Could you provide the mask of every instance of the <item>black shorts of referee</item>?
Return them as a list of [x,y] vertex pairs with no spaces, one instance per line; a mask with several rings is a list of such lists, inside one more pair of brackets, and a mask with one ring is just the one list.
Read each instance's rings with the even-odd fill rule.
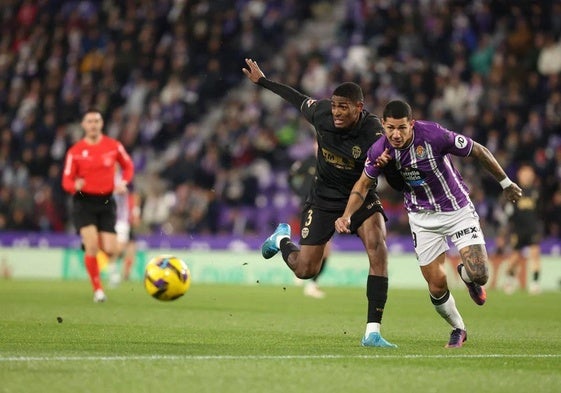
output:
[[90,225],[96,226],[99,232],[116,233],[115,229],[116,219],[116,204],[112,194],[100,195],[88,194],[81,192],[76,192],[73,197],[73,201],[72,216],[75,227],[78,232],[83,227]]

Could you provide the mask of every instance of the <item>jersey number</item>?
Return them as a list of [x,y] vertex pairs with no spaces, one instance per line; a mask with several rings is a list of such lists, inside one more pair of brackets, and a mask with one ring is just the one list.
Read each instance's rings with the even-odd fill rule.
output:
[[416,249],[417,245],[417,238],[416,233],[412,232],[413,245]]
[[312,221],[312,217],[313,211],[314,210],[310,209],[307,212],[307,216],[305,221],[304,226],[308,226],[310,225]]

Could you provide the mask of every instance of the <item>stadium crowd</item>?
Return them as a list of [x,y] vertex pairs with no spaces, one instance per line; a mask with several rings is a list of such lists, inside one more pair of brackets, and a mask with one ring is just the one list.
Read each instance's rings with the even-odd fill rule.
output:
[[[521,162],[531,162],[542,180],[542,212],[547,236],[561,237],[561,0],[538,1],[350,0],[333,4],[327,1],[205,0],[116,1],[4,0],[0,6],[0,177],[0,229],[74,232],[68,217],[69,198],[60,187],[62,163],[67,148],[82,135],[79,125],[80,114],[89,107],[99,107],[106,120],[106,133],[122,141],[138,168],[134,186],[142,200],[142,232],[242,234],[257,231],[269,232],[287,212],[295,212],[299,202],[290,190],[286,177],[293,161],[313,154],[313,133],[293,109],[278,99],[242,82],[243,58],[254,57],[268,77],[296,87],[315,97],[325,97],[341,81],[355,81],[363,87],[367,109],[377,114],[389,99],[404,98],[416,109],[415,118],[434,120],[451,129],[465,133],[489,148],[512,178]],[[504,223],[499,186],[470,160],[458,162],[490,239]],[[394,233],[409,233],[401,197],[380,185],[389,219],[388,230]],[[304,30],[306,23],[327,23],[331,25],[331,36]]]

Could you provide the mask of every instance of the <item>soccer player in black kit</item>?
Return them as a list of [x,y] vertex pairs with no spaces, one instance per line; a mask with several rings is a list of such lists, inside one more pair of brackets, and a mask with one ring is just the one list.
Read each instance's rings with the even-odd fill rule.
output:
[[515,203],[507,205],[506,211],[509,218],[508,223],[512,253],[508,263],[506,274],[507,275],[504,289],[507,294],[514,293],[516,278],[522,265],[525,261],[524,251],[527,250],[527,256],[530,263],[531,275],[531,280],[528,290],[530,294],[536,294],[540,293],[539,278],[541,267],[541,247],[542,229],[543,223],[540,217],[540,205],[541,199],[538,181],[536,173],[533,167],[529,164],[525,163],[520,166],[517,171],[518,184],[523,189],[523,197]]
[[[314,126],[318,145],[316,179],[303,206],[301,219],[300,248],[290,240],[291,230],[287,223],[280,223],[273,234],[264,242],[261,250],[264,258],[270,259],[280,251],[285,262],[298,278],[306,279],[314,277],[320,271],[325,248],[335,231],[334,223],[344,210],[353,186],[363,171],[367,151],[374,141],[382,136],[383,129],[379,119],[363,109],[363,96],[361,88],[356,83],[346,82],[335,88],[330,99],[316,100],[286,85],[268,80],[256,62],[251,59],[245,59],[248,68],[242,68],[243,73],[254,83],[275,93],[299,109],[307,120]],[[366,294],[368,301],[367,324],[361,345],[371,347],[398,347],[383,338],[380,332],[381,322],[388,291],[386,232],[385,223],[386,218],[380,201],[374,190],[370,190],[361,207],[351,218],[351,233],[357,234],[362,241],[369,259],[369,271]],[[404,181],[395,169],[384,167],[386,177],[391,186],[399,190],[404,188]]]

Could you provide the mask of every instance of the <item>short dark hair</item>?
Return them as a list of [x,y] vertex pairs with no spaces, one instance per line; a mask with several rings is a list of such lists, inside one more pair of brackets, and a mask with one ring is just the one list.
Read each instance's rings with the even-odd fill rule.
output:
[[361,88],[358,84],[351,82],[344,82],[335,88],[333,92],[333,96],[337,96],[347,98],[354,102],[363,102],[364,100],[363,93]]
[[103,116],[102,112],[98,109],[94,107],[89,107],[91,108],[87,108],[82,114],[81,119],[83,120],[86,115],[92,113],[97,113]]
[[412,117],[412,110],[410,106],[407,102],[400,100],[392,100],[385,106],[382,117],[384,121],[388,118],[400,119],[405,118],[411,121]]

